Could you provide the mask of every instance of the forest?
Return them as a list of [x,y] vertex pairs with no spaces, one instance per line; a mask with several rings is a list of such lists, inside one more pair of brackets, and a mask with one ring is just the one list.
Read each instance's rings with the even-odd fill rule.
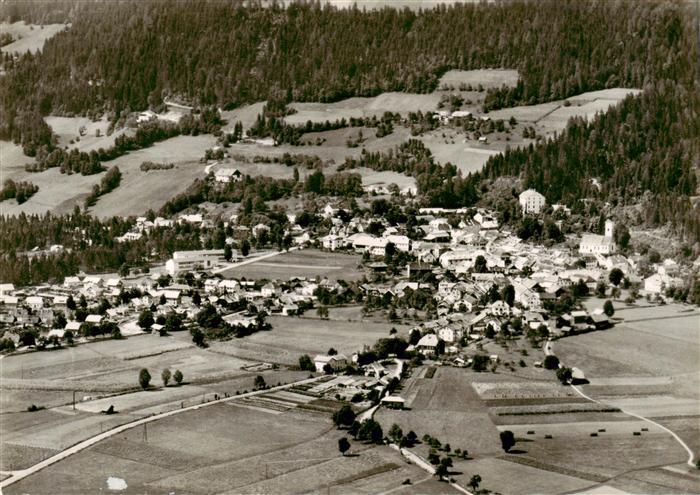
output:
[[[48,8],[40,2],[5,1],[0,8],[0,18],[69,22],[71,28],[49,39],[40,54],[4,55],[0,102],[0,137],[22,142],[28,155],[53,146],[54,139],[41,117],[47,114],[100,116],[106,111],[115,123],[129,112],[159,107],[166,97],[197,106],[217,106],[228,110],[255,101],[272,101],[265,121],[258,122],[261,134],[283,133],[283,140],[296,141],[299,129],[269,124],[285,114],[288,101],[333,101],[352,96],[372,96],[385,91],[429,92],[436,89],[439,78],[446,70],[500,67],[518,69],[521,78],[515,87],[490,89],[484,104],[485,110],[561,99],[586,91],[615,87],[640,87],[644,92],[592,121],[574,120],[560,136],[489,159],[483,171],[463,178],[452,166],[439,167],[424,156],[408,164],[391,163],[392,157],[362,156],[372,168],[411,166],[429,205],[458,206],[474,204],[498,176],[518,176],[525,186],[541,190],[550,202],[572,203],[589,197],[618,206],[642,203],[645,212],[638,222],[653,226],[669,224],[677,234],[694,242],[700,239],[700,213],[692,198],[698,194],[697,164],[700,160],[700,109],[692,18],[683,2],[573,1],[518,1],[493,4],[460,4],[423,11],[338,9],[313,3],[264,8],[239,1],[196,0],[189,2],[57,2]],[[263,199],[283,196],[296,185],[259,179]],[[173,212],[194,203],[198,194],[178,197]],[[230,200],[243,197],[237,185],[221,197]]]

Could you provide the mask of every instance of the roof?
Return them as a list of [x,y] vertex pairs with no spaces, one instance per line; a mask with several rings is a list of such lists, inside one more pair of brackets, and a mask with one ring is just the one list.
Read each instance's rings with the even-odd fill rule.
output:
[[420,339],[417,345],[417,347],[427,346],[428,347],[433,347],[437,346],[438,342],[438,337],[434,334],[427,334]]

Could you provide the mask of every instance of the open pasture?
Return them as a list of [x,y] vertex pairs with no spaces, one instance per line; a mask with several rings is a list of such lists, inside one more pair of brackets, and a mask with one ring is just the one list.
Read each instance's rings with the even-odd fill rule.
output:
[[7,45],[3,46],[0,50],[4,53],[13,53],[22,54],[28,51],[34,53],[41,50],[46,40],[67,28],[67,25],[61,24],[33,25],[22,21],[13,23],[0,22],[0,31],[11,34],[15,41]]
[[503,86],[511,87],[515,87],[519,78],[518,70],[500,69],[478,69],[476,70],[451,70],[446,72],[440,79],[438,87],[451,86],[458,88],[461,84],[470,85],[474,87],[481,85],[484,89],[495,88],[499,88]]
[[433,154],[437,162],[444,165],[449,162],[457,167],[461,171],[463,175],[481,170],[491,156],[500,154],[503,150],[493,149],[493,145],[486,146],[474,143],[463,143],[463,137],[459,136],[455,138],[454,142],[446,143],[438,137],[434,135],[427,135],[420,138]]
[[374,97],[354,97],[331,103],[321,103],[315,102],[305,103],[293,102],[289,106],[298,112],[284,118],[288,124],[304,124],[308,121],[316,122],[335,121],[335,120],[375,116],[380,117],[387,111],[404,115],[410,112],[425,111],[435,111],[440,100],[440,95],[436,93],[422,94],[391,92],[387,92]]
[[478,473],[482,478],[481,486],[493,492],[512,495],[549,494],[560,494],[584,488],[591,485],[590,481],[559,473],[536,468],[537,467],[511,462],[506,458],[481,458],[467,461],[454,461],[454,471],[464,473],[455,477],[457,483],[469,490],[468,483],[472,475]]
[[226,132],[232,132],[237,122],[241,122],[244,129],[249,129],[255,122],[258,116],[262,114],[266,102],[265,101],[242,106],[233,110],[227,111],[222,111],[222,118],[228,123],[221,129]]
[[238,339],[222,342],[211,342],[211,350],[248,360],[288,364],[297,364],[299,356],[306,354],[312,355],[325,353],[332,347],[349,357],[353,352],[361,350],[364,345],[372,345],[380,338],[389,337],[389,330],[395,326],[401,335],[408,333],[408,327],[386,323],[355,322],[274,316],[267,319],[273,327],[270,331],[258,332],[243,339]]
[[[395,487],[398,479],[417,478],[422,474],[418,468],[404,464],[399,455],[387,448],[367,446],[353,442],[354,457],[342,457],[337,449],[337,439],[344,434],[333,429],[328,418],[314,413],[291,412],[280,414],[254,413],[231,403],[208,407],[206,412],[192,411],[149,424],[147,440],[142,429],[129,430],[41,471],[9,488],[5,493],[25,493],[30,486],[31,493],[48,493],[57,480],[77,493],[95,492],[106,487],[106,480],[111,476],[124,479],[130,493],[160,492],[217,493],[277,493],[291,486],[306,492],[325,489],[326,485],[365,486],[367,492],[373,493]],[[382,479],[385,472],[390,478]]]
[[362,178],[362,182],[363,186],[388,186],[395,183],[401,190],[407,187],[417,187],[415,178],[399,173],[391,171],[376,171],[362,167],[364,168],[353,169],[352,172],[356,172],[360,174]]
[[353,254],[326,252],[314,249],[304,249],[285,253],[250,264],[232,268],[222,273],[227,278],[266,279],[288,280],[294,277],[304,277],[312,279],[318,277],[322,278],[326,277],[332,280],[356,280],[362,277],[363,272],[357,267],[361,260],[359,256]]
[[[132,130],[123,128],[115,131],[110,135],[106,135],[110,124],[105,115],[98,121],[93,121],[85,117],[74,117],[48,116],[43,118],[58,137],[58,146],[63,147],[67,146],[72,149],[74,148],[82,151],[87,152],[101,148],[107,149],[113,146],[116,138],[124,133],[133,134]],[[84,127],[84,135],[80,136],[80,129]]]
[[[165,202],[186,189],[197,178],[205,177],[204,165],[199,163],[199,159],[203,157],[206,149],[214,146],[217,139],[210,135],[200,135],[198,136],[180,136],[157,143],[147,148],[131,152],[104,164],[107,168],[115,166],[119,167],[122,177],[120,186],[113,191],[99,198],[97,204],[90,209],[92,213],[99,217],[139,215],[150,209],[158,210]],[[140,166],[145,160],[157,163],[175,163],[175,168],[166,170],[153,170],[146,172],[140,171]]]
[[[407,402],[407,406],[410,410],[393,410],[381,408],[375,417],[387,431],[393,423],[399,424],[405,432],[413,429],[420,439],[425,433],[437,438],[443,443],[449,443],[454,448],[465,448],[471,453],[482,455],[496,454],[500,448],[498,432],[490,418],[488,409],[470,384],[471,373],[466,370],[449,367],[438,367],[433,378],[422,378],[422,373],[417,368],[399,393]],[[426,451],[419,453],[427,455],[427,447],[420,444]]]

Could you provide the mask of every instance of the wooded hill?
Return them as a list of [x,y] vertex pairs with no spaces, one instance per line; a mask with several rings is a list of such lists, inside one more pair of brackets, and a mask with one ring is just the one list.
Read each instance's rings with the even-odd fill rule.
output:
[[[700,240],[700,215],[689,199],[697,193],[697,165],[700,155],[700,104],[695,76],[696,53],[691,14],[682,2],[574,1],[517,1],[493,5],[461,4],[419,12],[389,9],[366,11],[294,4],[288,8],[244,7],[241,2],[200,0],[188,2],[135,2],[63,3],[71,29],[48,40],[41,54],[4,58],[5,73],[0,89],[0,135],[37,147],[51,136],[38,127],[37,113],[101,115],[106,110],[116,119],[125,112],[158,106],[167,95],[194,104],[229,108],[256,101],[331,101],[353,96],[372,96],[384,91],[432,92],[446,69],[517,68],[522,78],[516,87],[490,91],[484,107],[537,103],[568,97],[582,92],[619,86],[644,88],[644,92],[591,123],[576,121],[557,139],[490,159],[482,173],[463,178],[458,175],[441,185],[442,193],[431,201],[456,206],[474,201],[474,192],[482,190],[482,181],[504,175],[521,175],[527,185],[542,191],[550,202],[595,197],[618,205],[646,201],[648,224],[672,223],[678,232],[693,240]],[[0,16],[37,18],[37,9],[19,1],[0,6]],[[601,190],[591,184],[598,177]]]

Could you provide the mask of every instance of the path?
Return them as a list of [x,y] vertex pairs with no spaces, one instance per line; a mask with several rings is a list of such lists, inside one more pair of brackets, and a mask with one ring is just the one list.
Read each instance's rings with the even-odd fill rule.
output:
[[218,269],[212,270],[212,274],[219,274],[229,270],[235,268],[262,261],[287,252],[291,252],[302,248],[298,246],[295,246],[285,251],[274,251],[270,253],[260,256],[252,258],[246,259],[246,260],[234,263],[228,263],[224,266]]
[[[688,459],[687,464],[692,467],[695,467],[694,461],[694,452],[690,448],[678,435],[668,428],[650,419],[633,412],[627,411],[620,408],[621,412],[656,426],[670,434],[685,450],[688,454]],[[610,406],[603,402],[593,398],[586,394],[577,385],[571,385],[572,388],[582,397],[592,402],[603,405]],[[545,355],[553,355],[552,346],[552,341],[548,340],[544,347]],[[561,361],[559,366],[562,366]]]
[[320,376],[262,390],[246,393],[231,397],[223,398],[184,408],[169,411],[144,418],[119,426],[80,442],[75,445],[24,470],[13,471],[11,476],[0,483],[0,489],[7,487],[53,464],[90,447],[101,441],[138,426],[182,413],[196,410],[213,405],[232,401],[274,391],[281,390],[302,384],[311,383],[319,380],[325,376]]

